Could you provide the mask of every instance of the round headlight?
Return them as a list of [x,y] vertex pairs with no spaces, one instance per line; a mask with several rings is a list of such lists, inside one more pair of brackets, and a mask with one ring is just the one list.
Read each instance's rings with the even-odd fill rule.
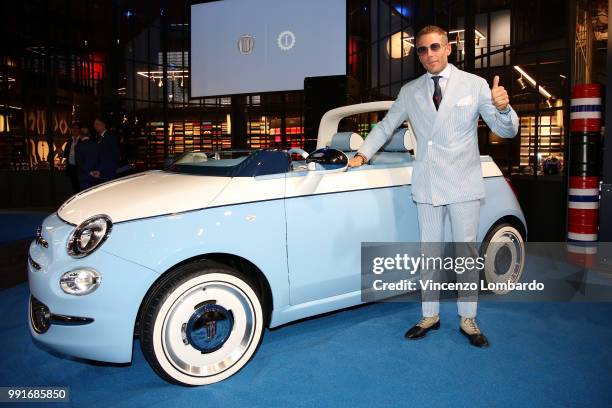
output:
[[85,295],[94,291],[101,284],[101,275],[96,271],[92,269],[77,269],[63,274],[60,279],[60,287],[65,293],[73,295]]
[[112,229],[112,221],[107,215],[96,215],[86,220],[80,224],[70,236],[67,246],[67,250],[69,255],[75,258],[81,258],[88,255],[97,249],[108,237]]

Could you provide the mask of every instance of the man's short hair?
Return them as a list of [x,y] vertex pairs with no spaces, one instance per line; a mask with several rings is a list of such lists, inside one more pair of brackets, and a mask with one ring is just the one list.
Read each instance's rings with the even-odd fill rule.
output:
[[95,117],[95,120],[101,122],[106,126],[108,126],[108,121],[106,117],[101,115],[99,115]]
[[417,33],[416,37],[416,41],[418,41],[419,37],[423,36],[424,35],[435,33],[441,35],[446,44],[447,42],[448,44],[448,36],[446,30],[445,30],[440,27],[433,25],[429,25],[424,27]]
[[73,121],[75,122],[72,122],[71,127],[72,128],[76,127],[80,129],[82,127],[81,122],[77,121]]

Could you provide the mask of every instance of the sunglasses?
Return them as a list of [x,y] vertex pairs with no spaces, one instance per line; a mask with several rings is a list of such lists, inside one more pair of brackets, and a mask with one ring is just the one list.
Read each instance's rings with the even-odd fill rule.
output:
[[432,52],[436,52],[440,50],[443,46],[439,43],[433,43],[429,46],[420,46],[416,48],[416,51],[418,55],[422,55],[426,54],[428,49],[431,49]]

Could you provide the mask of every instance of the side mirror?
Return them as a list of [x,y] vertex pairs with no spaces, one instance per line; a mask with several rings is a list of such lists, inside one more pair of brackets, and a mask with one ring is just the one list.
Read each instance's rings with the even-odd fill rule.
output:
[[348,158],[345,153],[339,150],[330,148],[322,148],[314,151],[306,158],[306,162],[309,173],[320,174],[324,174],[342,172],[346,171],[348,167]]

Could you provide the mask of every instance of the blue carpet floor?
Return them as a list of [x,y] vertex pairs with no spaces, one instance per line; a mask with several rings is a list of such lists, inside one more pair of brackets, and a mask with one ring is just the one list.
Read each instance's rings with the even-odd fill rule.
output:
[[[0,386],[70,386],[71,405],[82,407],[329,407],[343,406],[358,407],[438,406],[475,407],[612,407],[612,304],[543,303],[539,304],[483,302],[479,307],[479,320],[493,344],[488,350],[481,350],[468,346],[465,338],[457,331],[456,306],[448,301],[442,304],[442,328],[424,340],[413,342],[402,340],[403,332],[420,317],[420,305],[416,303],[379,303],[352,309],[267,331],[258,353],[244,369],[226,381],[205,387],[189,388],[171,385],[158,378],[146,362],[136,341],[133,363],[127,366],[114,366],[77,360],[50,354],[32,342],[27,329],[27,285],[23,284],[0,292],[0,308],[4,314],[0,326]],[[66,404],[48,404],[57,407]]]
[[34,238],[36,233],[36,229],[49,214],[48,212],[24,212],[0,211],[0,244],[18,240]]

